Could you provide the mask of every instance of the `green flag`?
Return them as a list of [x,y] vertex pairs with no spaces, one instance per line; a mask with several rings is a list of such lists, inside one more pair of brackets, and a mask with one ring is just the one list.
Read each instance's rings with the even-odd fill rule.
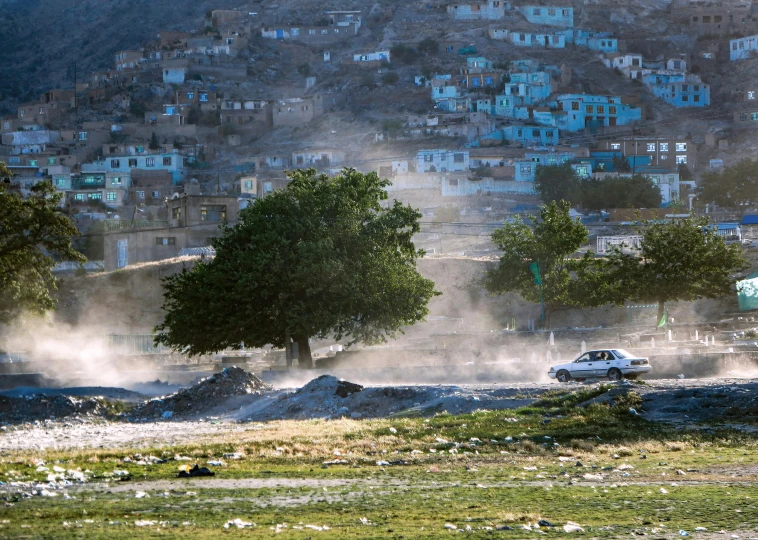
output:
[[667,309],[664,309],[664,312],[659,322],[658,323],[657,328],[668,325],[667,324]]
[[540,272],[539,263],[535,262],[531,262],[529,266],[530,270],[534,276],[534,283],[538,285],[542,285],[542,281]]

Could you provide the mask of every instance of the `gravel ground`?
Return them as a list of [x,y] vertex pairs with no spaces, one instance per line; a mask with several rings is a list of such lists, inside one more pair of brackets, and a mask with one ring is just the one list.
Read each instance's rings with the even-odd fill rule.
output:
[[[3,427],[0,433],[0,451],[142,446],[181,443],[266,428],[258,422],[281,419],[385,417],[394,414],[430,415],[445,410],[451,413],[465,413],[480,409],[510,409],[526,405],[545,391],[560,388],[558,384],[451,385],[376,387],[368,387],[341,397],[334,394],[339,381],[331,377],[322,377],[299,389],[286,389],[234,397],[211,410],[204,417],[179,420],[136,419],[132,422],[110,422],[97,418],[79,418],[68,421],[50,420]],[[703,421],[715,421],[737,428],[745,413],[752,410],[758,412],[758,379],[729,379],[656,380],[632,387],[643,397],[645,418],[685,425]],[[571,383],[565,388],[583,388],[586,384]]]

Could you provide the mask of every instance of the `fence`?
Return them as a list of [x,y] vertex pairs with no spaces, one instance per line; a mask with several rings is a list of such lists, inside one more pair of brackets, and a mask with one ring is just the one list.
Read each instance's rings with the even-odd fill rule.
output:
[[169,226],[169,221],[151,221],[139,219],[131,220],[117,220],[113,219],[111,220],[105,220],[105,232],[111,232],[121,230],[144,228],[165,228]]

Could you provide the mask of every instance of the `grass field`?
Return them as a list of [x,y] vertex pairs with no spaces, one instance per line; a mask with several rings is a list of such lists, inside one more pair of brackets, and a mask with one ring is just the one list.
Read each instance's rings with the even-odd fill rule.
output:
[[[439,538],[457,534],[452,528],[467,530],[470,537],[523,538],[543,533],[555,537],[615,538],[644,533],[654,537],[679,537],[679,530],[701,537],[756,537],[758,529],[758,446],[755,434],[708,429],[676,430],[665,424],[651,424],[629,410],[642,406],[634,391],[616,397],[611,404],[577,405],[606,392],[603,387],[573,392],[552,392],[528,408],[511,411],[483,411],[457,416],[444,414],[425,419],[412,410],[395,418],[376,420],[287,421],[253,425],[243,432],[200,443],[157,447],[7,454],[0,457],[0,479],[6,504],[0,508],[0,537],[125,538],[166,536],[198,538],[238,533],[265,538],[277,533],[292,538]],[[49,489],[58,496],[23,496],[32,490],[25,482],[46,481],[49,474],[68,476],[81,473],[87,481],[66,489]],[[225,465],[208,466],[217,473],[213,478],[177,479],[179,467],[221,459]],[[236,519],[255,524],[241,531],[227,522]],[[562,527],[571,521],[584,530],[569,533]]]

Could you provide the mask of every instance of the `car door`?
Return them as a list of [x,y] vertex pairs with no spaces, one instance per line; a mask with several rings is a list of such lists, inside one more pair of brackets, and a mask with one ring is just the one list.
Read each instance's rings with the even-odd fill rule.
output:
[[572,378],[589,378],[594,376],[593,366],[595,358],[593,352],[589,352],[584,354],[572,363],[571,368],[571,374]]
[[[610,369],[615,366],[617,362],[613,353],[609,350],[605,350],[601,351],[597,351],[598,359],[594,363],[594,375],[598,377],[605,377]],[[604,353],[605,357],[604,359],[599,357]]]

